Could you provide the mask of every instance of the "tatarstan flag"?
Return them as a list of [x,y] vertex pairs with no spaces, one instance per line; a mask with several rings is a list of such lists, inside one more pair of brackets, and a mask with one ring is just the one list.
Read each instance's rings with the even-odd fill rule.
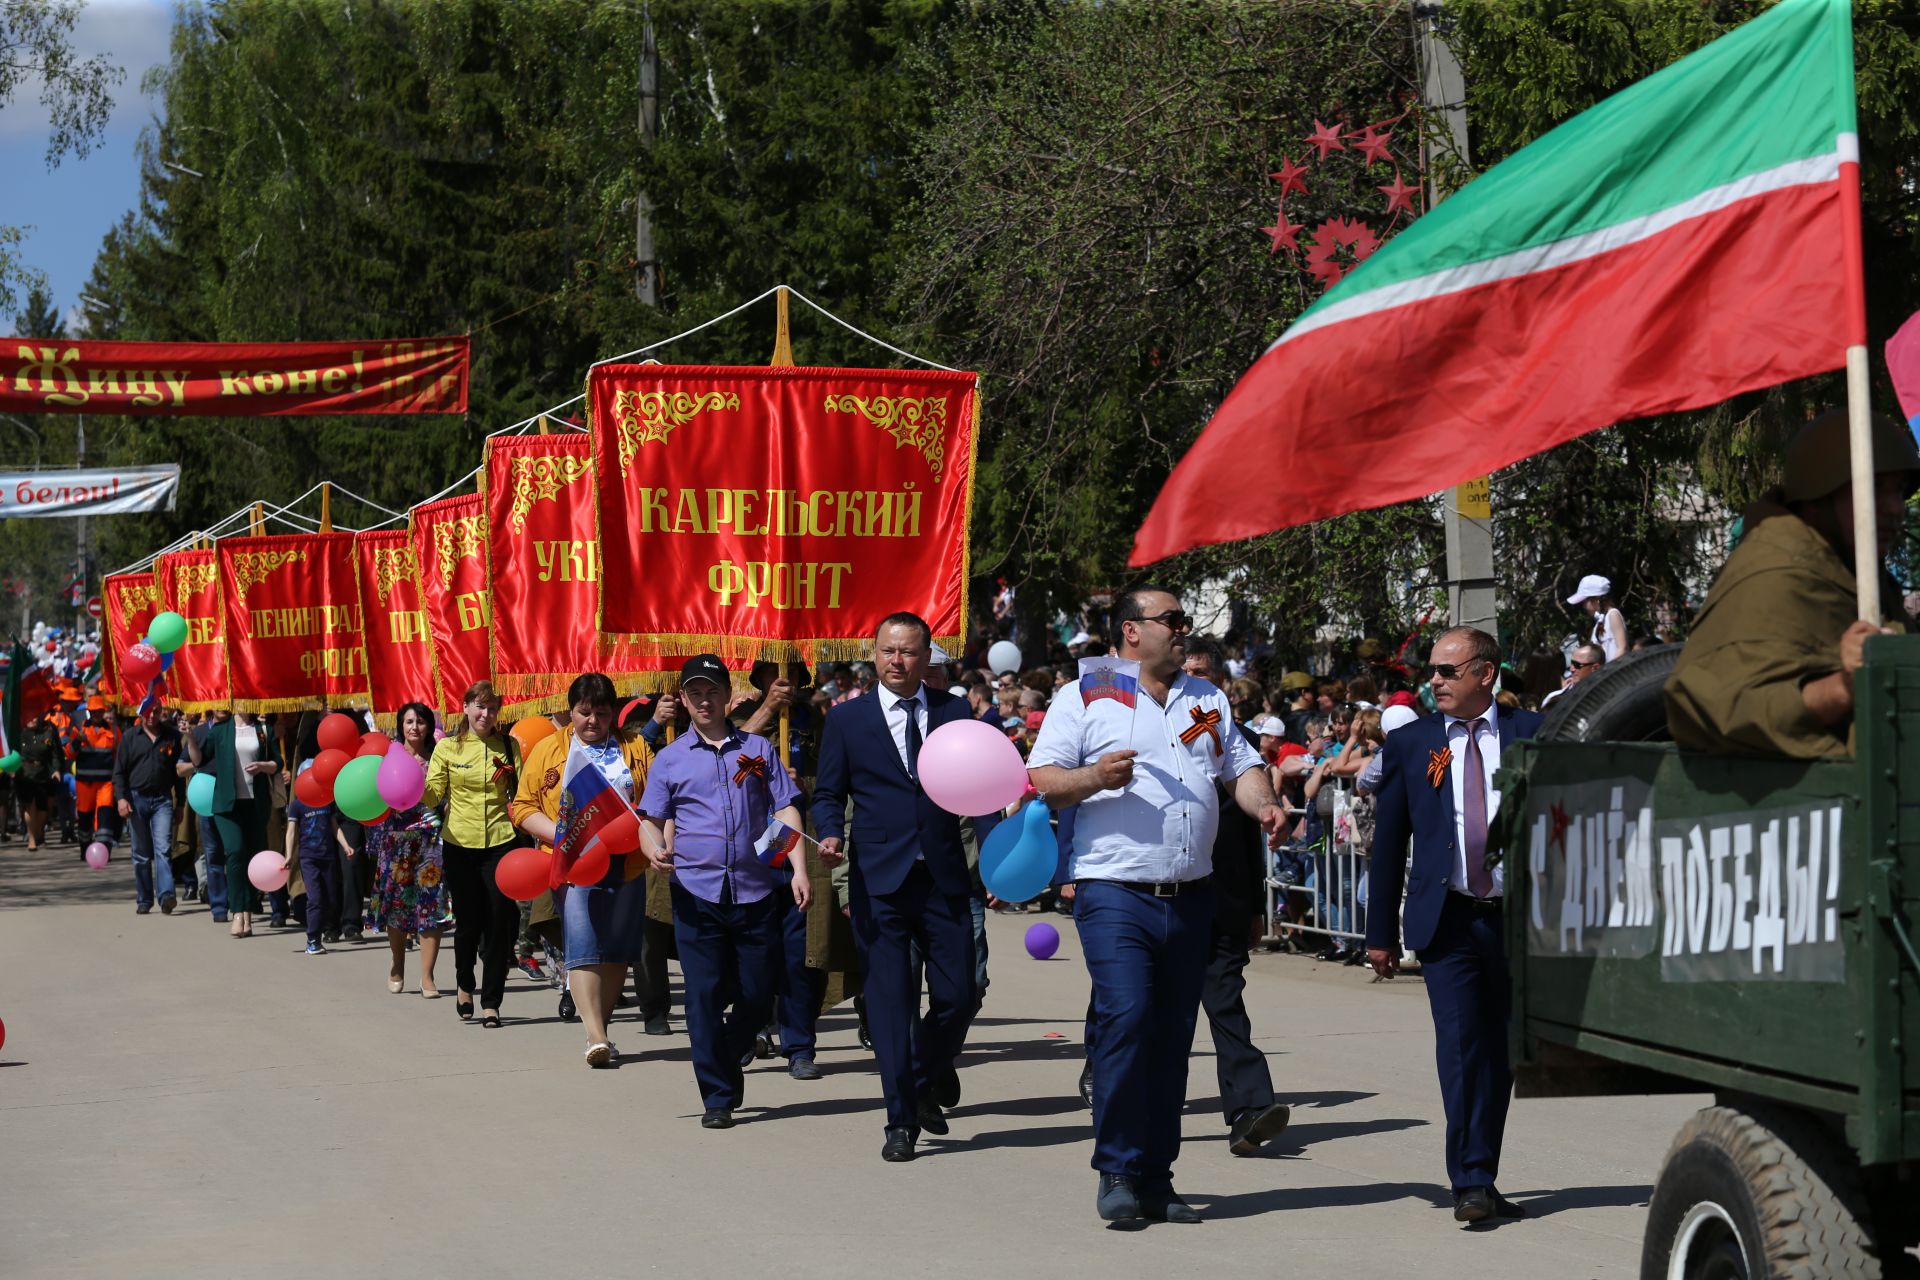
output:
[[1786,0],[1718,40],[1577,116],[1479,176],[1408,227],[1305,312],[1242,377],[1169,479],[1137,536],[1130,561],[1139,566],[1188,549],[1431,494],[1624,419],[1707,406],[1747,390],[1842,367],[1847,347],[1864,343],[1851,16],[1846,0]]

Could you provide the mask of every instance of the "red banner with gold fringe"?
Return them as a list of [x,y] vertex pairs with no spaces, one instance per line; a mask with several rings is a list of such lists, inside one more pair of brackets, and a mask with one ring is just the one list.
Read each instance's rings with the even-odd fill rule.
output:
[[154,616],[164,610],[158,585],[150,572],[107,575],[102,582],[103,611],[102,660],[107,664],[100,684],[103,692],[110,693],[117,704],[129,710],[137,706],[138,696],[130,697],[128,690],[122,688],[118,661],[128,648],[143,638]]
[[595,629],[600,603],[599,543],[594,528],[591,443],[585,433],[493,437],[487,440],[484,473],[488,540],[488,576],[492,602],[491,671],[507,717],[565,709],[565,690],[576,675],[594,670],[609,675],[622,693],[660,682],[661,659],[645,657],[640,646],[628,638],[604,636]]
[[429,626],[429,644],[439,711],[450,713],[460,710],[464,693],[473,683],[490,677],[489,634],[491,608],[485,559],[486,531],[482,497],[478,493],[421,504],[410,511],[410,534],[420,575],[421,595]]
[[410,534],[403,529],[361,532],[355,536],[356,567],[365,628],[364,637],[372,709],[382,725],[388,728],[404,703],[415,700],[431,707],[436,704],[426,610],[423,604],[417,560]]
[[225,605],[226,651],[234,709],[262,713],[366,703],[368,691],[362,615],[354,562],[354,535],[349,532],[233,537],[217,543],[221,598]]
[[194,713],[231,706],[225,651],[225,616],[220,594],[217,554],[210,548],[166,553],[158,557],[153,570],[160,589],[161,608],[181,614],[188,621],[188,640],[174,653],[174,662],[167,674],[168,703]]
[[937,639],[957,651],[962,628],[977,417],[977,375],[960,372],[770,367],[713,367],[616,364],[596,366],[587,379],[601,571],[601,631],[638,637],[649,653],[717,651],[734,664],[758,658],[817,660],[868,655],[875,626],[888,613],[909,609],[928,619]]

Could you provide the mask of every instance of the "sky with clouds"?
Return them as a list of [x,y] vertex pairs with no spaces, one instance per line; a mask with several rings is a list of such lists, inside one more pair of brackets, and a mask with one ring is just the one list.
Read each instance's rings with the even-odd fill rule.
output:
[[47,118],[37,83],[21,85],[12,99],[0,107],[0,172],[15,176],[0,186],[0,223],[28,227],[21,258],[46,275],[57,308],[70,314],[76,306],[104,234],[138,201],[139,167],[137,144],[142,128],[152,123],[156,103],[140,91],[145,71],[166,61],[174,7],[170,0],[90,0],[80,15],[72,40],[82,57],[104,52],[127,72],[115,95],[115,108],[103,140],[83,160],[67,156],[51,171],[46,168]]

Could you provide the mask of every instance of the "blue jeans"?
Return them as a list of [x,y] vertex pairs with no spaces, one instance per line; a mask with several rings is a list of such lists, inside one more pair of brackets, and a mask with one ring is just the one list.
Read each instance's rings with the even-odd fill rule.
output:
[[1166,899],[1106,881],[1081,879],[1074,903],[1080,941],[1092,982],[1092,1020],[1089,1050],[1093,1073],[1095,1147],[1091,1166],[1098,1171],[1157,1182],[1168,1181],[1179,1149],[1189,1059],[1201,1001],[1211,937],[1214,897],[1206,888]]
[[172,834],[172,796],[152,797],[135,792],[128,797],[133,811],[131,827],[132,862],[135,875],[137,904],[151,907],[157,897],[164,899],[176,896],[169,856]]
[[204,896],[212,914],[223,917],[228,911],[226,884],[227,876],[226,859],[215,822],[204,816],[197,816],[197,825],[205,868],[203,875]]
[[684,982],[686,1018],[696,1081],[706,1108],[735,1108],[741,1104],[743,1083],[740,1062],[771,1013],[781,960],[781,926],[775,894],[751,903],[713,903],[700,898],[675,882],[672,886],[674,926]]

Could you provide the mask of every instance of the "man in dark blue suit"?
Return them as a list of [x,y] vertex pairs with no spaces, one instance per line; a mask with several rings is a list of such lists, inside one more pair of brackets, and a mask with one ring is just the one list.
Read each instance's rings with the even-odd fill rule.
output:
[[[923,681],[933,647],[929,624],[912,613],[898,613],[881,622],[875,642],[880,684],[873,692],[836,706],[825,718],[813,804],[822,857],[831,864],[843,859],[847,800],[853,801],[849,881],[851,918],[865,962],[867,1016],[887,1105],[883,1160],[911,1161],[920,1130],[943,1136],[949,1129],[941,1108],[958,1102],[959,1084],[954,1065],[976,1006],[971,881],[957,818],[930,801],[918,780],[918,756],[926,736],[942,725],[971,718],[966,700],[930,687]],[[917,1028],[911,1026],[921,1003],[910,954],[916,944],[925,964],[929,1008]]]
[[1510,993],[1502,917],[1504,883],[1501,869],[1486,864],[1487,827],[1500,802],[1492,780],[1504,749],[1538,731],[1539,715],[1500,708],[1493,702],[1500,664],[1497,641],[1485,632],[1461,626],[1438,638],[1430,655],[1430,679],[1438,713],[1389,734],[1384,748],[1370,876],[1367,940],[1369,962],[1383,979],[1395,976],[1403,943],[1419,955],[1435,1028],[1437,1065],[1447,1123],[1446,1150],[1456,1220],[1470,1224],[1492,1217],[1524,1217],[1522,1208],[1500,1196],[1495,1185],[1512,1083],[1507,1041]]

